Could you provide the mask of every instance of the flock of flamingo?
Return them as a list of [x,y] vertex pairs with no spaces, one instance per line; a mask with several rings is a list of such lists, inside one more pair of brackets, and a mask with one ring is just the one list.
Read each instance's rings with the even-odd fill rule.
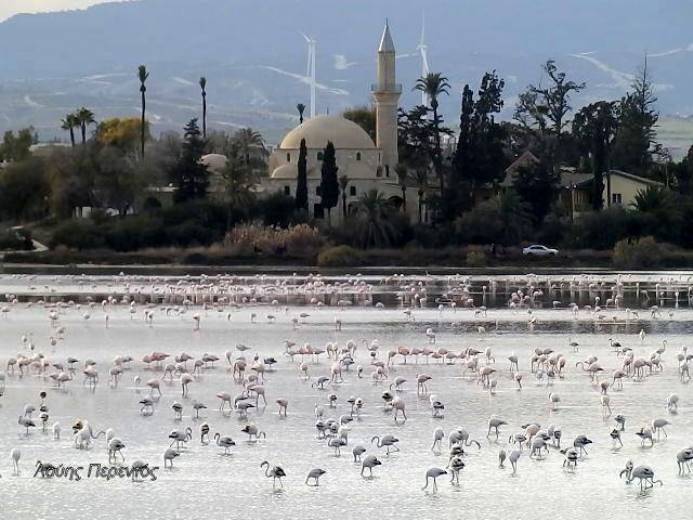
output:
[[[41,309],[50,328],[50,337],[38,340],[38,334],[28,330],[14,345],[0,345],[4,371],[0,372],[0,399],[10,391],[21,395],[27,404],[16,411],[18,443],[8,451],[14,477],[22,474],[22,441],[42,434],[47,442],[64,442],[65,436],[76,450],[93,450],[103,441],[109,464],[125,464],[127,451],[133,444],[126,435],[102,423],[100,417],[75,418],[66,425],[51,419],[51,406],[67,392],[84,392],[84,400],[97,391],[132,391],[132,420],[145,420],[153,415],[168,414],[173,427],[167,439],[161,439],[161,461],[165,470],[173,470],[189,453],[192,444],[218,448],[222,457],[244,448],[233,437],[246,435],[248,443],[273,443],[295,413],[314,416],[314,429],[304,433],[324,448],[326,457],[346,455],[364,480],[387,474],[389,459],[407,456],[398,434],[420,416],[407,415],[412,405],[424,404],[440,425],[432,430],[430,451],[444,462],[421,470],[421,485],[426,492],[439,493],[438,479],[445,477],[454,488],[462,485],[470,451],[496,458],[498,469],[519,477],[522,458],[552,461],[551,451],[559,454],[557,463],[569,473],[588,463],[590,445],[607,439],[614,452],[635,442],[645,449],[666,441],[682,402],[677,392],[661,395],[661,413],[646,424],[633,424],[612,405],[615,392],[635,392],[637,385],[674,371],[683,389],[691,379],[689,366],[693,355],[685,346],[675,351],[665,340],[644,355],[645,332],[606,340],[599,354],[582,358],[580,342],[572,337],[553,348],[518,347],[517,352],[496,360],[493,347],[439,348],[435,323],[420,326],[416,316],[423,307],[434,305],[439,313],[467,313],[479,321],[472,333],[477,342],[461,337],[461,343],[477,343],[492,336],[492,309],[476,305],[463,288],[433,303],[427,302],[425,284],[401,285],[408,297],[399,298],[403,320],[419,335],[418,346],[389,345],[377,338],[344,338],[318,345],[288,339],[269,356],[253,346],[237,343],[223,352],[202,353],[153,351],[139,358],[125,352],[113,353],[110,364],[69,355],[69,337],[74,324],[65,325],[66,318],[79,316],[84,326],[114,327],[114,316],[140,322],[145,327],[156,327],[163,319],[188,319],[192,333],[202,330],[205,321],[215,317],[232,323],[241,320],[261,328],[280,322],[290,324],[295,337],[310,327],[312,312],[331,312],[333,333],[349,334],[339,310],[356,302],[336,296],[329,303],[315,298],[300,308],[278,302],[280,287],[256,289],[234,301],[219,295],[230,292],[230,283],[220,292],[214,282],[195,286],[194,297],[175,304],[143,302],[141,293],[79,303],[55,297],[19,300],[15,295],[6,294],[0,324],[27,309]],[[493,414],[484,425],[485,439],[473,438],[473,427],[442,426],[455,417],[445,396],[448,384],[469,384],[470,391],[495,396],[501,387],[521,393],[527,384],[545,387],[547,419],[513,424]],[[591,386],[605,426],[605,432],[580,432],[566,439],[551,413],[561,408],[560,382],[567,379]],[[598,296],[588,306],[552,301],[550,307],[569,309],[573,318],[603,323],[639,323],[639,313],[624,308],[615,297],[602,309]],[[272,479],[272,487],[281,493],[286,479],[317,487],[328,472],[318,465],[305,475],[293,475],[284,466],[265,460],[257,460],[257,476]],[[530,331],[539,324],[535,310],[544,295],[528,286],[514,291],[506,303]],[[661,483],[651,466],[629,460],[623,469],[612,474],[629,484],[636,482],[643,494]],[[391,429],[360,443],[353,440],[355,434],[375,414],[387,416]],[[681,447],[673,461],[681,478],[691,474],[693,445]],[[254,421],[255,411],[275,408],[273,431],[262,430]],[[296,410],[291,398],[298,389],[314,394],[312,410]],[[370,284],[359,280],[361,298],[356,304],[382,310],[385,306],[373,303]],[[295,372],[294,388],[276,388],[272,378],[278,371]],[[156,294],[191,294],[190,284],[161,284]],[[225,388],[212,393],[202,383],[208,374],[223,374]],[[357,394],[368,385],[379,388],[380,400],[373,403]],[[653,320],[667,320],[667,315],[656,305],[643,312]],[[240,424],[233,434],[221,419],[236,415]],[[42,387],[35,396],[23,384],[29,381]],[[135,459],[127,464],[140,467],[157,462]],[[305,282],[313,292],[322,283],[315,279]],[[443,378],[442,374],[454,374],[457,379]],[[669,463],[662,460],[660,474]]]

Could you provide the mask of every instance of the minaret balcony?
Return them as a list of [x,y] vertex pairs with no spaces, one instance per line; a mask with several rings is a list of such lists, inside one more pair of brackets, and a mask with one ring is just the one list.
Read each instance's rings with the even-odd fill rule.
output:
[[371,91],[375,93],[376,92],[400,94],[402,93],[402,84],[397,83],[397,84],[386,85],[376,84],[371,84]]

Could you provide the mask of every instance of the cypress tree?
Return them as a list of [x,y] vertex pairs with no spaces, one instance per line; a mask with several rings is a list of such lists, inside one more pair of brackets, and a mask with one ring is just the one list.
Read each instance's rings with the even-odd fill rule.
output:
[[328,224],[331,223],[331,209],[337,205],[339,196],[339,189],[337,173],[339,169],[336,163],[336,155],[335,148],[332,142],[328,142],[323,154],[323,160],[321,172],[321,204],[323,208],[327,210],[328,216]]
[[307,149],[305,139],[302,139],[300,143],[300,148],[298,162],[298,170],[296,194],[295,200],[297,210],[308,210],[308,200],[307,177]]

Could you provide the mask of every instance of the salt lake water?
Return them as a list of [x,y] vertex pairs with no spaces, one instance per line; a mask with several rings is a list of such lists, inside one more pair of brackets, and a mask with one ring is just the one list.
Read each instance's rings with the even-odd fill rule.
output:
[[[58,390],[46,372],[29,367],[23,377],[7,372],[0,408],[0,519],[121,518],[491,518],[689,518],[693,478],[679,475],[675,454],[693,443],[693,392],[679,377],[677,354],[692,343],[693,311],[689,306],[689,275],[655,273],[637,278],[611,275],[513,278],[418,277],[405,280],[373,277],[322,279],[286,276],[259,277],[0,276],[0,370],[5,373],[8,359],[41,355],[52,363],[64,363],[69,356],[80,360],[74,379]],[[111,428],[124,444],[125,465],[139,459],[159,467],[156,482],[83,478],[80,482],[34,477],[36,462],[88,467],[89,463],[109,463],[103,435],[88,449],[75,449],[70,426],[78,419],[88,420],[96,431]],[[586,434],[593,442],[573,472],[565,469],[557,448],[535,460],[525,448],[514,476],[508,462],[500,470],[497,453],[512,450],[507,438],[532,422],[561,429],[563,446],[571,446],[575,436]],[[232,378],[225,352],[249,359],[274,357],[278,362],[264,375],[268,406],[250,410],[247,418],[219,411],[219,391],[238,396],[244,388]],[[613,415],[604,418],[599,389],[576,363],[596,355],[606,380],[624,361],[610,347],[610,339],[634,350],[634,358],[646,358],[667,344],[661,356],[663,370],[639,379],[626,377],[622,390],[608,389]],[[389,351],[402,347],[460,352],[471,347],[494,354],[496,392],[485,389],[460,358],[452,365],[433,359],[395,356],[384,381],[375,381],[368,345],[378,343],[377,360],[387,361]],[[286,356],[286,341],[323,348],[331,341],[343,348],[350,339],[359,345],[343,381],[317,389],[312,384],[321,376],[329,376],[333,360],[305,358],[309,379],[300,378],[300,356]],[[211,352],[221,359],[190,382],[188,397],[182,397],[178,373],[170,380],[140,360],[153,351],[200,356]],[[466,447],[459,488],[444,475],[438,479],[438,491],[422,490],[427,469],[448,464],[448,433],[461,426],[482,445]],[[362,411],[349,425],[348,443],[339,458],[316,431],[315,405],[324,406],[325,418],[349,415],[351,396],[364,400]],[[535,349],[550,349],[566,357],[563,377],[537,379],[529,367]],[[628,460],[651,467],[664,484],[642,493],[637,481],[628,485],[618,476]],[[407,379],[399,394],[406,404],[407,422],[395,423],[381,396],[397,376]],[[189,427],[194,431],[171,470],[162,468],[171,430]],[[29,436],[18,422],[26,404],[40,405],[39,392],[47,391],[48,428],[42,433],[37,409]],[[382,461],[371,479],[363,479],[350,451],[359,443]],[[644,448],[635,433],[656,419],[668,419],[667,437]],[[237,442],[227,457],[216,443],[201,445],[198,430],[201,423]],[[139,401],[150,393],[144,382],[158,377],[162,394],[152,416],[142,417]],[[264,459],[285,469],[284,490],[276,490],[259,465]],[[115,388],[109,381],[109,370],[117,354],[134,358]],[[373,435],[395,434],[401,451],[389,455],[370,442]],[[616,414],[627,416],[622,448],[614,448],[610,435]],[[100,379],[94,390],[83,384],[82,367],[86,359],[93,360]],[[250,421],[267,435],[252,444],[240,430]],[[486,435],[490,416],[506,420],[498,440]],[[306,474],[314,467],[326,470],[318,488],[304,485]],[[444,418],[433,418],[428,398],[432,393],[445,404]],[[511,373],[508,357],[516,354],[523,377],[520,391]],[[430,451],[436,427],[446,432],[441,454]],[[669,413],[664,403],[672,392],[680,397],[678,413]],[[12,475],[11,449],[20,448],[20,476]],[[417,393],[416,374],[429,374],[428,392]],[[288,399],[288,417],[279,417],[276,399]],[[177,400],[183,405],[183,419],[177,421],[170,406]],[[193,399],[208,405],[194,420]],[[62,437],[54,441],[50,426],[60,422]],[[561,400],[553,410],[547,395],[558,394]],[[512,306],[507,305],[517,289],[524,291]],[[327,405],[331,393],[338,395],[335,409]],[[363,367],[363,378],[356,377],[356,365]],[[241,353],[235,345],[245,345],[251,350]],[[481,353],[478,366],[487,366]],[[135,375],[143,381],[136,390]]]

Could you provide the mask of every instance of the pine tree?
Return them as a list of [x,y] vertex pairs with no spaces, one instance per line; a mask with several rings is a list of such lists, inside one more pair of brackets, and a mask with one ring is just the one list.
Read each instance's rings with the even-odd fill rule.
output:
[[646,63],[640,74],[632,84],[632,90],[620,101],[619,116],[619,127],[614,144],[613,161],[614,167],[639,175],[647,175],[653,163],[652,152],[658,148],[655,138],[656,134],[655,129],[660,116],[654,108],[657,99],[654,93],[654,88]]
[[206,143],[201,134],[196,117],[184,127],[184,140],[180,157],[174,166],[171,173],[171,181],[177,189],[174,198],[175,202],[184,202],[194,199],[205,197],[209,183],[209,173],[206,166],[200,162],[205,150]]
[[495,114],[499,113],[503,106],[502,94],[505,84],[503,79],[499,78],[495,71],[485,73],[482,79],[476,101],[470,87],[466,85],[463,90],[461,108],[459,137],[453,163],[450,196],[447,202],[449,217],[461,209],[468,208],[473,202],[473,193],[478,186],[499,181],[502,177],[505,165],[504,147],[506,139],[506,133],[503,127],[495,121]]
[[298,162],[298,170],[297,181],[296,196],[295,200],[297,209],[308,211],[308,200],[307,177],[307,148],[305,139],[302,139],[300,143],[300,148]]
[[331,224],[331,209],[337,205],[339,196],[338,173],[339,169],[336,163],[336,154],[333,142],[328,142],[323,154],[323,160],[321,172],[321,204],[323,209],[327,210],[328,218],[328,224]]
[[603,174],[610,169],[610,154],[613,140],[617,130],[618,122],[615,116],[615,104],[607,101],[600,101],[589,105],[580,110],[576,115],[573,122],[573,134],[581,147],[584,156],[589,157],[594,177],[593,186],[593,210],[599,210],[603,209],[603,193],[604,187]]

